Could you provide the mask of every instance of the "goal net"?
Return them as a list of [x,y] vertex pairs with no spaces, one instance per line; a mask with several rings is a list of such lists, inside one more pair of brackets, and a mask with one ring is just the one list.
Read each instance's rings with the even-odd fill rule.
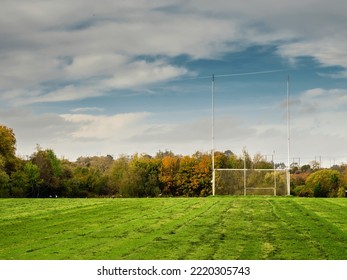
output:
[[283,169],[215,169],[215,195],[280,195],[278,196],[287,195],[287,170]]

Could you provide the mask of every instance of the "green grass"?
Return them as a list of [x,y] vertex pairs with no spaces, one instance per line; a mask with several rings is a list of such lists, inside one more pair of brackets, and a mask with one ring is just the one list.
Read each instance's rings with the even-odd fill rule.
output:
[[281,197],[211,197],[207,198],[159,198],[137,199],[0,199],[0,259],[88,259],[92,260],[101,259],[155,259],[159,260],[168,259],[174,260],[189,259],[298,259],[347,259],[347,199],[324,199]]

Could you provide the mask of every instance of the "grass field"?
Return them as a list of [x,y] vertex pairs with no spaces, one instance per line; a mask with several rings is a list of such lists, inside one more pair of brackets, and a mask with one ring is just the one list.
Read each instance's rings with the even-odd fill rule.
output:
[[65,259],[105,259],[139,259],[173,260],[190,259],[244,259],[289,259],[325,259],[330,260],[347,259],[347,199],[325,199],[278,197],[210,197],[206,198],[94,199],[0,199],[0,259]]

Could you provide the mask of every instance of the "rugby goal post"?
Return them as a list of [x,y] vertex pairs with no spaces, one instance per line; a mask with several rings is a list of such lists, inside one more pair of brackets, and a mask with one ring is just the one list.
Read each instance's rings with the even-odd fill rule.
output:
[[[212,129],[212,147],[211,151],[212,161],[212,181],[211,179],[212,187],[212,196],[216,195],[216,181],[218,178],[218,171],[243,171],[243,194],[247,196],[247,190],[260,190],[260,187],[247,187],[247,176],[248,170],[252,170],[254,172],[260,171],[265,172],[273,172],[274,183],[274,187],[265,188],[265,187],[261,189],[266,190],[273,190],[274,195],[277,195],[277,186],[276,173],[280,173],[285,174],[285,182],[284,191],[285,195],[290,195],[290,139],[291,141],[290,132],[290,116],[289,103],[290,99],[289,84],[289,76],[288,74],[286,83],[287,107],[287,167],[284,169],[264,169],[266,170],[258,169],[215,169],[215,142],[215,130],[214,126],[215,120],[215,110],[214,106],[215,90],[215,76],[216,75],[212,74]],[[235,74],[230,75],[220,75],[223,76],[231,76]],[[271,71],[266,71],[262,73],[273,72]],[[258,74],[263,72],[257,73],[249,73],[252,74]]]
[[287,190],[287,169],[226,169],[218,169],[214,169],[214,179],[215,195],[270,195],[277,196],[288,195]]

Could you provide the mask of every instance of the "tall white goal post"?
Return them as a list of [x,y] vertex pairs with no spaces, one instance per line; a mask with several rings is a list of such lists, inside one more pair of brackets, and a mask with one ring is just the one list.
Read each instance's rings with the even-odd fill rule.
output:
[[215,196],[215,166],[214,143],[214,119],[215,115],[214,108],[214,74],[212,74],[212,148],[211,152],[212,158],[212,195]]
[[[286,169],[276,169],[274,164],[273,169],[247,169],[245,163],[243,169],[215,168],[215,136],[214,132],[215,122],[215,111],[214,107],[215,89],[215,75],[212,74],[212,134],[212,145],[211,149],[212,165],[212,195],[215,196],[217,189],[218,194],[246,195],[251,194],[257,195],[261,194],[284,195],[290,195],[290,122],[289,99],[289,75],[287,78],[287,105],[287,154],[288,160]],[[242,186],[240,188],[240,182],[242,182]],[[226,172],[228,175],[224,176]],[[272,193],[266,193],[270,191]]]

